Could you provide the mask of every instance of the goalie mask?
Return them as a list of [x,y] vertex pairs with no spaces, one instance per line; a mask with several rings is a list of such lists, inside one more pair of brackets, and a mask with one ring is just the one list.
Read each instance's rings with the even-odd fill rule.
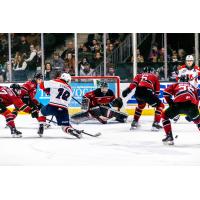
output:
[[108,83],[106,82],[101,82],[100,84],[101,92],[105,94],[108,92]]

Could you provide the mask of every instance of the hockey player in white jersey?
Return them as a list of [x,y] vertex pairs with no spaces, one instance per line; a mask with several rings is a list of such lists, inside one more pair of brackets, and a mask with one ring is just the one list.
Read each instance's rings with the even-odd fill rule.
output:
[[187,55],[185,60],[185,64],[181,66],[178,70],[178,74],[177,81],[179,81],[180,77],[183,76],[188,76],[189,80],[187,81],[196,88],[198,88],[198,78],[200,75],[200,67],[196,65],[195,65],[194,61],[194,57],[191,55]]
[[[81,131],[75,129],[71,126],[69,121],[68,106],[71,100],[72,96],[72,90],[70,85],[69,85],[71,81],[71,77],[68,73],[63,73],[60,78],[48,81],[44,81],[40,86],[41,89],[46,90],[44,89],[49,89],[50,93],[50,102],[40,110],[40,115],[44,116],[48,116],[51,115],[55,116],[57,121],[57,125],[62,127],[62,130],[66,133],[68,133],[78,138],[82,138]],[[42,136],[44,129],[44,128],[41,124],[40,128],[39,133],[40,131],[40,136]]]

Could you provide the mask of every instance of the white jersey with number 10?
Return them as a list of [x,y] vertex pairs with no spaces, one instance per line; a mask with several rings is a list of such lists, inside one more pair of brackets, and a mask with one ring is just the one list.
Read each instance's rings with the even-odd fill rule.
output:
[[68,108],[69,103],[70,103],[72,96],[72,90],[70,86],[66,83],[63,81],[59,79],[55,79],[57,80],[44,81],[44,87],[45,89],[50,88],[50,100],[49,104],[54,106]]

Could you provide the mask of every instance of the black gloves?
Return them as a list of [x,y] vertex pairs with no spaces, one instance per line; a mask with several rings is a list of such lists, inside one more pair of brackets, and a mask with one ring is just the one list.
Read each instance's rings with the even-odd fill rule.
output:
[[122,92],[122,96],[125,97],[131,92],[131,89],[129,87],[127,88]]
[[121,98],[119,97],[115,99],[111,102],[111,105],[114,107],[118,107],[119,109],[123,106],[123,102]]
[[40,110],[43,106],[43,104],[39,103],[37,106],[38,109]]
[[38,111],[34,109],[33,108],[30,112],[30,113],[33,119],[34,118],[38,118],[39,116]]

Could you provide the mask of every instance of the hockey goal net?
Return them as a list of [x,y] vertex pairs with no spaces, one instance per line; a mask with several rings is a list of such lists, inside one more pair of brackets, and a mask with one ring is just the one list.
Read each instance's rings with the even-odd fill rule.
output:
[[[72,80],[71,85],[73,92],[73,97],[80,102],[82,101],[82,98],[85,94],[86,93],[96,89],[99,87],[100,82],[104,81],[108,83],[108,87],[113,91],[116,97],[119,97],[120,95],[120,78],[117,76],[72,76]],[[71,103],[70,104],[70,113],[73,113],[77,111],[77,109],[80,109],[80,104],[76,101],[72,99]]]

